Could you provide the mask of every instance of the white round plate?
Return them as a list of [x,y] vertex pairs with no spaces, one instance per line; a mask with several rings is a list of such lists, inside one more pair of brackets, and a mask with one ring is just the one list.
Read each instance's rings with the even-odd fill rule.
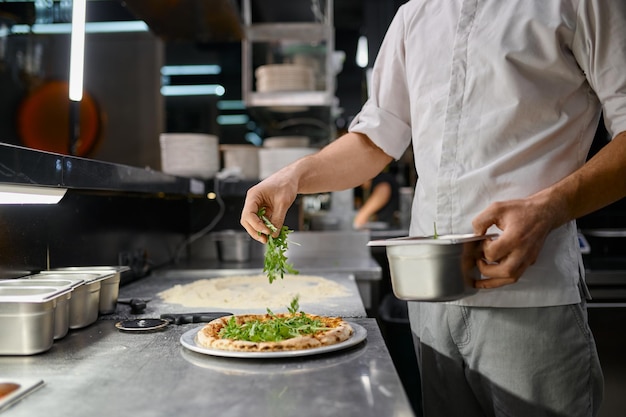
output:
[[366,329],[360,325],[352,322],[347,322],[353,327],[354,332],[350,338],[342,342],[332,345],[309,349],[273,352],[253,352],[231,351],[217,349],[205,348],[196,344],[196,333],[205,326],[202,326],[189,330],[182,335],[180,339],[181,344],[188,349],[200,353],[215,356],[225,357],[255,359],[264,358],[283,358],[316,355],[349,348],[358,344],[365,340],[367,335]]

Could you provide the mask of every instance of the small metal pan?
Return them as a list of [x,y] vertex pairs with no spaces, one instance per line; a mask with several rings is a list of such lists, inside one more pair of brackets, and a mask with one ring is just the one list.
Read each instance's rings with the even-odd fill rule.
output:
[[134,332],[139,331],[152,331],[161,330],[171,324],[179,325],[191,323],[207,323],[218,318],[232,315],[232,313],[226,312],[199,312],[197,313],[167,314],[163,314],[158,318],[139,318],[120,321],[115,324],[116,328],[122,331]]

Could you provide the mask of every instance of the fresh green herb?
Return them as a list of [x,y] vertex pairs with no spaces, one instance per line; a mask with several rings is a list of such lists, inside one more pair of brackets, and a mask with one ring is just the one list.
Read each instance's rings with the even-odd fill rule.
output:
[[231,317],[225,326],[219,331],[219,336],[224,339],[230,339],[257,342],[271,341],[275,342],[317,332],[328,328],[319,320],[310,318],[303,311],[298,312],[299,308],[298,297],[296,295],[288,308],[289,314],[282,317],[277,317],[268,307],[267,312],[269,318],[264,319],[248,321],[240,325],[237,324],[235,317]]
[[[283,278],[285,273],[298,274],[299,272],[291,264],[287,262],[287,258],[285,254],[288,248],[288,234],[292,232],[287,226],[283,225],[278,236],[274,238],[270,233],[264,258],[264,267],[263,271],[267,274],[270,284],[278,277]],[[262,207],[257,214],[263,221],[268,228],[274,233],[278,230],[269,220],[265,215],[266,207]]]
[[437,231],[436,222],[433,223],[434,227],[434,232],[433,239],[438,239],[439,236],[438,235]]

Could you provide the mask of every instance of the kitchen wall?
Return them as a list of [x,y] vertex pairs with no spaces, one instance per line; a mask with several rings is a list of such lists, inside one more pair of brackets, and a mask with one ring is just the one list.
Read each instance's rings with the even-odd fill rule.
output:
[[[138,33],[86,34],[84,89],[95,99],[100,111],[102,126],[97,147],[88,157],[101,160],[143,167],[148,166],[160,170],[159,134],[164,130],[164,105],[160,90],[160,71],[164,57],[164,46],[161,40],[149,32]],[[69,35],[12,35],[7,39],[8,51],[0,71],[0,86],[3,92],[0,96],[0,141],[20,145],[21,141],[15,125],[21,103],[39,86],[51,80],[67,80],[69,71]],[[30,69],[24,68],[24,61],[32,58],[41,63]]]

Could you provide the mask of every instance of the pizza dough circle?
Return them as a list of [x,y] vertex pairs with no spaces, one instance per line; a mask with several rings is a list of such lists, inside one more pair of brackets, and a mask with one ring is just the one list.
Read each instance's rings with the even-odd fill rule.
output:
[[167,290],[161,292],[157,295],[166,303],[179,304],[186,307],[209,307],[225,309],[279,309],[289,305],[292,299],[298,295],[300,305],[324,302],[331,298],[345,297],[351,294],[347,288],[331,280],[319,276],[301,275],[286,275],[283,279],[269,283],[267,276],[260,275],[241,275],[203,279],[182,285],[176,285]]

